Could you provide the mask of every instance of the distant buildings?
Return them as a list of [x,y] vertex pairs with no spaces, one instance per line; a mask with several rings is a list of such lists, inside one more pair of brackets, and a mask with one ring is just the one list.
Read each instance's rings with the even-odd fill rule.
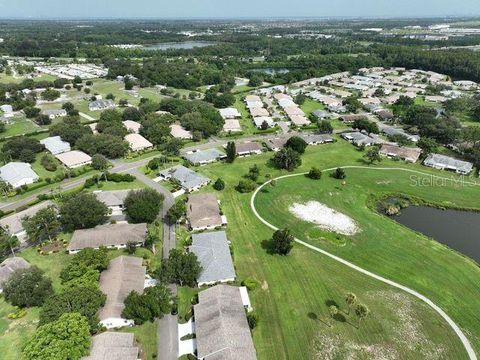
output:
[[116,106],[113,100],[107,99],[105,100],[101,99],[97,99],[99,100],[91,101],[88,106],[89,107],[89,111],[96,111],[110,109],[115,108]]
[[369,146],[373,145],[377,143],[377,140],[373,138],[368,135],[361,132],[347,132],[341,134],[342,138],[343,138],[348,141],[357,146]]
[[46,110],[42,111],[42,115],[46,115],[47,116],[52,120],[58,117],[62,117],[67,116],[67,111],[63,109],[49,109],[51,110]]
[[402,147],[394,144],[383,144],[379,152],[382,155],[388,157],[401,159],[413,163],[417,162],[421,154],[421,149],[417,148]]
[[32,169],[31,165],[27,163],[19,162],[11,162],[1,167],[0,168],[0,179],[9,184],[14,188],[18,188],[22,186],[31,184],[39,180],[38,176]]
[[473,164],[469,162],[463,161],[450,157],[439,154],[431,154],[424,160],[424,165],[430,167],[437,169],[444,170],[449,170],[454,171],[457,173],[466,175],[470,173],[473,169]]

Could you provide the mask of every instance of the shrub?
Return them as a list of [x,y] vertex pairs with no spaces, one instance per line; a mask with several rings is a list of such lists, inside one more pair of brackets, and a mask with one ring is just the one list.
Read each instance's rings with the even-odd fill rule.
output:
[[337,179],[341,180],[346,178],[346,174],[343,168],[337,168],[333,174],[333,177]]
[[214,184],[213,187],[215,190],[220,191],[224,190],[225,186],[225,182],[220,178],[218,178]]
[[252,278],[245,278],[247,279],[243,280],[241,284],[246,287],[249,291],[251,291],[255,290],[258,284],[257,281]]
[[321,179],[322,175],[322,171],[320,169],[313,167],[309,172],[307,176],[312,179],[317,180]]
[[259,319],[258,315],[254,312],[251,312],[247,314],[247,321],[250,328],[251,329],[253,330],[258,324]]
[[42,157],[41,162],[42,166],[48,171],[53,172],[57,170],[57,162],[55,158],[51,155],[50,154],[46,154]]
[[241,193],[248,193],[254,191],[256,187],[256,183],[249,179],[241,179],[235,189]]

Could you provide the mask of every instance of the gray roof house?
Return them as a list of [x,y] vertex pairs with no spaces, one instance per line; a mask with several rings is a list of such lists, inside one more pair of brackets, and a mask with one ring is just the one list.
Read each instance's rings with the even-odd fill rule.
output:
[[104,306],[100,309],[98,314],[100,323],[108,329],[126,326],[130,326],[134,325],[134,320],[122,318],[122,312],[124,308],[124,300],[133,290],[142,295],[144,289],[146,272],[146,268],[143,264],[143,259],[138,257],[126,256],[120,256],[110,261],[107,269],[101,273],[99,284],[101,291],[107,296],[106,301]]
[[91,101],[88,106],[90,111],[104,110],[105,109],[115,108],[116,105],[115,105],[114,101],[109,99],[104,100],[102,99],[98,99],[100,100]]
[[188,153],[184,155],[184,158],[194,165],[202,165],[217,161],[217,160],[225,158],[226,154],[218,149],[212,148],[213,149],[201,150],[197,151]]
[[312,114],[316,119],[321,120],[328,118],[331,116],[329,112],[322,110],[316,110],[312,112]]
[[0,219],[0,227],[5,230],[11,235],[17,236],[17,238],[21,241],[25,240],[26,236],[26,233],[23,227],[23,219],[28,218],[36,214],[40,210],[48,207],[54,204],[50,201],[45,201],[27,208],[24,210],[10,215]]
[[190,252],[194,253],[197,257],[202,267],[202,270],[197,280],[198,286],[209,285],[221,282],[227,282],[234,281],[236,276],[230,251],[228,240],[224,231],[195,234],[192,235],[192,244],[189,248]]
[[0,265],[0,294],[2,291],[2,287],[4,282],[8,281],[10,277],[13,272],[19,269],[25,269],[31,266],[25,259],[18,257],[11,257],[13,258],[8,258],[3,261]]
[[135,360],[139,359],[139,348],[136,346],[134,334],[130,333],[116,332],[104,332],[92,337],[92,344],[90,350],[90,354],[81,358],[81,360]]
[[346,140],[357,146],[370,146],[376,144],[377,142],[375,139],[361,132],[349,132],[345,133],[342,133],[341,136]]
[[143,244],[147,233],[147,224],[130,224],[123,223],[119,224],[113,224],[101,225],[91,229],[76,230],[73,234],[72,238],[67,248],[70,254],[75,253],[85,248],[99,249],[101,246],[109,248],[125,248],[128,242],[132,242],[139,246]]
[[179,182],[183,189],[190,191],[194,191],[199,189],[209,183],[210,179],[191,170],[187,168],[182,165],[177,165],[177,166],[167,169],[160,171],[159,175],[166,180],[173,179]]
[[9,184],[14,188],[16,188],[36,182],[39,178],[37,174],[33,171],[31,165],[27,163],[19,162],[11,162],[1,167],[0,168],[0,178]]
[[454,158],[438,154],[431,154],[424,160],[424,165],[437,169],[445,170],[451,170],[456,172],[460,174],[469,174],[473,169],[473,164],[469,162],[458,160]]
[[422,150],[418,148],[401,147],[401,146],[394,144],[383,144],[380,150],[381,155],[393,158],[398,158],[414,163],[418,160],[421,154]]
[[51,119],[54,119],[58,117],[62,117],[67,116],[67,111],[63,109],[49,109],[42,111],[42,115],[46,115],[47,116]]
[[69,143],[62,140],[60,136],[52,136],[54,137],[49,137],[40,141],[40,143],[44,145],[46,149],[52,153],[54,155],[60,154],[62,153],[71,151],[71,148]]
[[240,288],[226,285],[218,285],[199,292],[199,303],[194,307],[197,349],[198,355],[198,359],[213,360],[254,360],[257,358],[240,293]]
[[301,135],[301,138],[309,145],[317,145],[321,144],[334,142],[334,138],[331,135],[327,134],[304,134],[306,135]]
[[113,210],[120,210],[124,208],[124,201],[130,191],[131,190],[115,190],[111,191],[95,191],[94,194],[98,200],[102,202],[109,208]]

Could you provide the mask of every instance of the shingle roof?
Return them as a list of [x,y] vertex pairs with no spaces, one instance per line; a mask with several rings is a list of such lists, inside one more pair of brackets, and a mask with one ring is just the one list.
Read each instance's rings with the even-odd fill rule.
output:
[[40,141],[40,143],[44,145],[46,149],[55,155],[58,154],[70,151],[72,149],[71,148],[69,143],[62,140],[60,136],[52,136],[54,137],[49,137]]
[[105,332],[92,337],[92,344],[89,356],[82,357],[81,360],[137,360],[139,349],[135,345],[134,334],[130,333],[114,332]]
[[327,134],[307,134],[300,136],[308,143],[306,144],[320,143],[331,142],[334,140],[332,136]]
[[254,152],[261,151],[262,147],[259,143],[255,142],[245,142],[241,143],[235,143],[237,155],[238,154],[250,153]]
[[50,201],[46,201],[32,206],[24,210],[19,212],[0,219],[0,226],[4,229],[8,228],[9,234],[15,234],[19,233],[23,231],[23,227],[22,223],[23,219],[35,215],[38,211],[54,204]]
[[72,238],[66,250],[73,251],[88,248],[97,248],[101,246],[117,246],[127,244],[126,242],[143,243],[147,232],[147,224],[120,224],[111,224],[98,226],[92,229],[76,230],[73,234]]
[[200,194],[190,195],[187,202],[187,217],[193,229],[221,226],[222,222],[217,196],[212,193],[202,193]]
[[208,182],[209,180],[208,178],[193,171],[187,168],[182,165],[177,165],[177,166],[161,171],[160,175],[166,178],[172,178],[178,181],[182,187],[188,190],[201,186]]
[[61,154],[57,154],[56,157],[59,160],[66,166],[69,167],[74,167],[79,165],[82,164],[91,162],[92,158],[87,154],[81,151],[74,150],[72,151],[66,152]]
[[184,155],[185,158],[193,164],[199,164],[205,162],[209,162],[217,160],[225,157],[227,155],[221,151],[214,148],[212,149],[202,150],[191,153]]
[[242,130],[241,125],[238,119],[226,119],[223,128],[224,131],[240,131]]
[[153,147],[153,144],[142,136],[142,135],[134,133],[130,133],[132,134],[127,134],[124,139],[129,143],[130,148],[134,151],[141,150]]
[[4,282],[8,281],[8,280],[13,272],[19,269],[25,269],[30,267],[31,266],[25,259],[18,257],[11,257],[13,258],[8,258],[3,261],[0,265],[0,289],[1,289]]
[[206,358],[210,360],[252,360],[256,359],[256,354],[246,316],[239,289],[240,288],[226,285],[217,285],[199,293],[199,304],[194,306],[197,349],[199,358]]
[[123,206],[124,202],[125,199],[130,191],[131,190],[115,190],[113,191],[102,191],[94,192],[94,193],[98,200],[102,202],[108,207],[110,207]]
[[14,186],[19,182],[26,179],[28,180],[31,179],[34,181],[38,180],[38,176],[32,169],[30,164],[19,162],[11,162],[1,167],[0,168],[0,178],[4,181]]
[[110,261],[107,270],[103,271],[100,277],[100,289],[107,297],[105,304],[99,311],[99,318],[101,321],[109,318],[121,318],[121,314],[124,308],[124,301],[131,291],[135,291],[142,295],[144,288],[146,270],[146,266],[142,266],[143,262],[142,258],[127,256],[120,256]]
[[431,154],[425,159],[424,164],[430,166],[444,168],[452,170],[459,171],[464,173],[468,173],[472,171],[473,167],[472,163],[460,160],[450,157],[439,154]]
[[170,124],[171,134],[172,136],[176,138],[183,139],[192,139],[192,134],[191,132],[186,130],[180,125],[176,124],[172,124],[171,126]]
[[403,147],[393,144],[383,144],[380,153],[387,156],[392,156],[415,162],[417,161],[421,154],[421,149],[417,148],[411,148]]
[[198,283],[205,283],[222,281],[228,279],[233,279],[236,277],[232,259],[225,231],[221,231],[217,232],[194,234],[192,236],[192,245],[188,248],[191,252],[195,253],[203,269],[198,278]]
[[125,127],[129,132],[138,133],[141,127],[141,124],[138,122],[130,120],[126,120],[122,122]]

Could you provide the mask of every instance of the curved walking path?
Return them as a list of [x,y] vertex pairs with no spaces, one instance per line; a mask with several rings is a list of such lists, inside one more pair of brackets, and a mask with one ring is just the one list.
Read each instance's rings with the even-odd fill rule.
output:
[[[315,246],[307,243],[299,239],[295,238],[295,242],[324,255],[351,268],[352,269],[370,277],[404,291],[423,301],[436,311],[448,324],[461,341],[468,355],[470,360],[477,360],[476,354],[469,341],[458,325],[438,306],[432,301],[423,295],[414,290],[362,268],[344,259]],[[272,181],[291,177],[302,176],[308,173],[298,173],[281,176],[266,182],[256,189],[251,198],[250,206],[256,217],[264,224],[275,231],[279,229],[262,218],[257,211],[254,204],[256,196],[261,189]],[[452,180],[447,178],[409,169],[392,167],[388,168],[376,168],[364,166],[343,166],[342,169],[363,169],[385,171],[404,171],[417,174],[424,175],[446,180]],[[465,184],[480,186],[480,183],[472,182],[462,182]],[[324,172],[335,170],[337,168],[332,168],[321,171]]]

